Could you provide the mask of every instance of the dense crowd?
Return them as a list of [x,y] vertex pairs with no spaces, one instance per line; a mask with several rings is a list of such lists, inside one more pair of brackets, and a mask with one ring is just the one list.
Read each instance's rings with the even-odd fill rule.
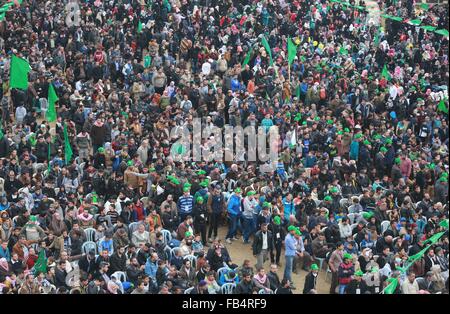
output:
[[[140,0],[80,1],[81,25],[67,26],[65,1],[25,0],[12,6],[0,23],[1,128],[0,133],[0,294],[35,294],[40,293],[137,294],[294,293],[374,294],[382,292],[393,277],[400,281],[394,293],[448,293],[448,113],[439,104],[448,107],[448,37],[396,20],[369,20],[364,0],[347,6],[332,1],[240,0]],[[238,155],[234,161],[208,161],[174,160],[172,145],[177,139],[169,132],[176,127],[191,129],[194,118],[201,118],[205,126],[277,126],[279,131],[279,163],[273,172],[261,172],[262,162],[250,162]],[[448,5],[436,5],[424,9],[412,0],[396,1],[379,1],[381,12],[448,30]],[[31,67],[27,90],[9,88],[11,56],[27,59]],[[47,121],[49,83],[58,94],[56,123]],[[247,249],[244,264],[235,262],[232,245],[241,238]],[[288,61],[288,37],[299,46],[291,66]],[[411,266],[411,258],[429,245],[431,236],[445,231]],[[305,274],[304,286],[296,288],[292,272]],[[63,129],[66,129],[73,154],[68,161]],[[329,277],[330,287],[318,287],[318,277]],[[226,238],[219,238],[219,229],[227,228]],[[203,146],[215,140],[212,136],[201,141]],[[266,37],[270,53],[262,43]]]

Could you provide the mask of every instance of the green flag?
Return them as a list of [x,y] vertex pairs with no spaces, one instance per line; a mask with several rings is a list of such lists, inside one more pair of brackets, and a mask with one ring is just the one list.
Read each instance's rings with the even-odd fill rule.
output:
[[138,23],[137,30],[138,33],[142,33],[143,29],[143,25],[141,21],[139,19]]
[[425,3],[421,3],[420,6],[423,10],[428,10],[429,8],[429,4]]
[[385,78],[386,78],[389,82],[392,78],[388,70],[387,71],[387,67],[386,64],[385,64],[382,71],[381,76]]
[[28,74],[31,68],[27,60],[17,57],[14,54],[11,59],[10,74],[10,88],[28,89]]
[[292,63],[296,56],[297,52],[297,47],[292,41],[290,37],[288,37],[287,49],[288,51],[288,62],[290,67]]
[[347,55],[348,54],[348,50],[343,46],[339,49],[339,52],[343,55]]
[[4,12],[0,14],[0,21],[3,21],[5,17],[5,12]]
[[380,15],[385,18],[390,19],[395,21],[399,21],[400,22],[404,20],[400,17],[393,16],[385,14]]
[[45,256],[45,251],[43,250],[42,249],[39,253],[38,258],[35,263],[34,265],[34,269],[35,275],[37,272],[41,272],[46,273],[47,271],[47,259]]
[[449,219],[446,219],[442,221],[439,223],[439,226],[443,227],[445,229],[449,229]]
[[54,88],[52,83],[49,84],[48,93],[48,109],[46,113],[46,118],[48,122],[52,122],[56,121],[57,117],[56,109],[55,108],[55,104],[59,99]]
[[391,282],[390,283],[384,290],[384,294],[393,294],[395,291],[398,285],[398,279],[396,278],[391,278],[387,280]]
[[167,9],[169,13],[171,10],[171,6],[168,0],[164,0],[163,3],[163,4]]
[[252,53],[252,50],[251,47],[247,54],[242,64],[242,68],[244,68],[250,61]]
[[411,20],[407,23],[417,26],[420,25],[422,21],[418,19],[413,19],[415,20]]
[[147,54],[144,58],[144,67],[146,68],[150,67],[151,63],[151,57],[148,55]]
[[435,33],[445,36],[445,37],[449,37],[449,31],[445,29],[438,29],[440,30],[435,30]]
[[427,31],[432,31],[436,30],[436,27],[427,25],[423,26],[420,26],[421,28]]
[[448,108],[445,104],[445,101],[442,99],[439,103],[437,109],[439,111],[441,111],[445,113],[446,114],[448,114],[449,110],[448,112]]
[[266,36],[263,36],[261,41],[269,56],[270,62],[271,67],[273,65],[273,61],[272,56],[271,49],[267,40],[265,37]]
[[72,148],[71,148],[68,136],[67,127],[67,126],[68,125],[64,124],[64,148],[65,158],[65,162],[67,165],[71,161],[73,152],[72,153]]
[[423,242],[426,243],[430,242],[432,244],[436,243],[445,232],[440,232],[436,234],[435,234],[425,241]]

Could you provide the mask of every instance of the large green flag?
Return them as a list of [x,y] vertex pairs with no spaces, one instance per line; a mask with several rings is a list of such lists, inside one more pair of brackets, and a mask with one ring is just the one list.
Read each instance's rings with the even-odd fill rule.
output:
[[437,109],[439,111],[441,111],[445,113],[446,114],[448,114],[449,110],[448,112],[448,108],[445,104],[445,101],[442,99],[439,103]]
[[297,47],[292,41],[290,37],[288,37],[287,49],[288,51],[288,62],[290,67],[292,63],[296,56],[297,52]]
[[381,76],[385,78],[386,78],[389,82],[392,78],[388,70],[387,69],[386,63],[382,69]]
[[31,68],[27,60],[17,57],[14,54],[11,59],[10,74],[10,88],[28,89],[28,74]]
[[423,242],[426,243],[430,242],[432,244],[436,243],[445,232],[440,232],[436,234],[435,234],[428,239]]
[[264,37],[266,36],[263,36],[261,41],[269,56],[270,60],[270,64],[272,67],[273,63],[273,62],[271,50],[270,46],[266,38]]
[[48,109],[46,113],[46,118],[48,122],[52,122],[56,121],[57,117],[55,106],[56,101],[60,100],[59,99],[54,88],[52,83],[49,84],[48,93],[48,105],[49,105]]
[[250,61],[252,53],[252,49],[250,48],[242,64],[242,68],[244,68]]
[[45,251],[43,250],[42,249],[39,253],[38,258],[35,263],[34,265],[34,269],[35,275],[37,272],[41,272],[46,273],[47,271],[47,259],[45,256]]
[[66,166],[71,161],[73,153],[70,144],[68,136],[67,127],[66,123],[65,125],[64,123],[64,144],[65,160]]

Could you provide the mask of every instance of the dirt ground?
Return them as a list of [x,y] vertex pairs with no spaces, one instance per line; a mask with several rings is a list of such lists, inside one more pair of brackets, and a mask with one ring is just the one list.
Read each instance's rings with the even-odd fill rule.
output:
[[[253,264],[256,264],[256,259],[252,253],[251,244],[243,244],[242,237],[231,244],[228,244],[224,241],[228,228],[223,226],[219,228],[219,237],[227,248],[234,263],[240,266],[245,259],[249,259]],[[323,268],[318,275],[317,286],[318,294],[329,294],[331,275],[329,274],[326,280],[326,266],[324,263]],[[301,263],[297,268],[297,274],[292,274],[292,278],[297,289],[292,291],[295,294],[302,294],[305,278],[307,272],[301,269]],[[281,255],[281,267],[278,267],[278,274],[281,280],[283,276],[285,263],[284,258],[284,248]],[[270,260],[267,260],[264,265],[266,272],[268,272],[270,268]]]

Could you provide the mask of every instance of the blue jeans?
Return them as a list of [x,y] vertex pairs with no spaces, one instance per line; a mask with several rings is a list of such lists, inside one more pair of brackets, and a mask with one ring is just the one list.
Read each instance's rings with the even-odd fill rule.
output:
[[250,236],[253,232],[253,218],[247,218],[243,217],[242,221],[243,227],[243,238],[245,242],[248,242]]
[[340,284],[339,287],[339,294],[345,294],[345,290],[347,285],[344,284]]
[[288,280],[292,283],[291,275],[292,273],[292,269],[294,261],[295,256],[285,256],[286,265],[285,266],[284,276],[283,278]]
[[238,225],[238,216],[230,216],[229,221],[229,228],[228,232],[226,236],[226,239],[230,239],[234,237],[236,234],[237,229]]

